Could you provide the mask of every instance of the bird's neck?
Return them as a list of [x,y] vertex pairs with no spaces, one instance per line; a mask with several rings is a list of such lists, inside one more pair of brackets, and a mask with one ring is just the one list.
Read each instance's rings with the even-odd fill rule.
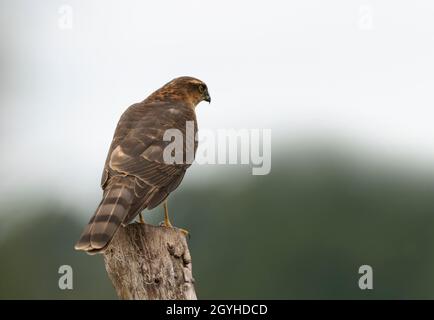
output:
[[194,110],[200,101],[197,101],[197,99],[183,90],[168,88],[161,88],[150,95],[145,101],[148,102],[173,102],[174,104],[178,103],[182,103]]

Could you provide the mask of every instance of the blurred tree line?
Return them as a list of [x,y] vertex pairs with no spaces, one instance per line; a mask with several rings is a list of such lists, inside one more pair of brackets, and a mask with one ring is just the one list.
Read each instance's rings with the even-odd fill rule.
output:
[[[192,236],[189,243],[193,259],[193,269],[199,298],[314,299],[362,299],[366,298],[385,299],[407,298],[434,299],[434,293],[434,176],[386,166],[364,164],[327,153],[302,157],[282,157],[273,160],[272,171],[268,176],[250,176],[236,167],[224,166],[218,168],[220,174],[218,181],[182,186],[171,198],[170,208],[175,225],[188,229]],[[74,208],[67,208],[53,199],[37,206],[30,205],[32,198],[3,208],[0,217],[0,298],[54,299],[115,299],[116,295],[106,274],[101,256],[90,256],[73,250],[73,246],[86,222]],[[58,267],[65,264],[71,265],[74,271],[74,289],[62,291],[58,287]],[[372,266],[374,273],[374,289],[362,291],[358,288],[359,267],[365,264]],[[155,224],[162,219],[161,208],[144,216]],[[95,198],[95,208],[99,200]]]

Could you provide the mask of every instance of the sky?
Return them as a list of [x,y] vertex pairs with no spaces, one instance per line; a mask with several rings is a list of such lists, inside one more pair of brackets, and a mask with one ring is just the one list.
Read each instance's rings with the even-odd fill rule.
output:
[[[207,82],[213,104],[202,103],[197,109],[199,128],[215,130],[225,128],[272,129],[273,155],[279,150],[290,151],[294,142],[327,136],[336,137],[357,148],[363,148],[378,156],[407,159],[415,166],[424,165],[431,168],[434,160],[433,90],[434,48],[434,3],[430,1],[325,1],[315,0],[293,1],[67,1],[0,1],[0,102],[1,192],[3,197],[22,190],[56,192],[71,198],[97,191],[102,168],[115,126],[121,114],[129,105],[142,100],[153,91],[177,76],[190,75]],[[192,170],[191,184],[202,176],[196,165]],[[206,171],[217,170],[206,166]]]

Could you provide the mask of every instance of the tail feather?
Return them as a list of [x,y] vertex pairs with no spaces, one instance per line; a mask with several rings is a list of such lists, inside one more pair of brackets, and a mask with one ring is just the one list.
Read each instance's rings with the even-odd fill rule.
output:
[[86,251],[89,253],[95,253],[103,251],[110,242],[118,229],[127,216],[134,197],[134,192],[127,177],[121,177],[114,181],[106,188],[103,200],[102,200],[95,213],[84,230],[80,238],[76,244],[74,249]]

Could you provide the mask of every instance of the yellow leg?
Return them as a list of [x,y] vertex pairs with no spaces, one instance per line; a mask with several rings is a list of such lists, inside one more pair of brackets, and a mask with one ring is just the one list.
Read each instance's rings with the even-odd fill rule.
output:
[[168,209],[167,200],[165,200],[164,203],[164,225],[167,227],[173,227],[171,223],[169,218]]
[[[164,219],[163,226],[173,228],[175,228],[171,223],[169,217],[168,211],[168,207],[167,200],[165,200],[164,203]],[[188,231],[184,229],[180,228],[176,228],[177,229],[183,233],[190,238],[190,235]]]
[[145,223],[142,213],[139,213],[139,223],[141,224],[145,224]]

